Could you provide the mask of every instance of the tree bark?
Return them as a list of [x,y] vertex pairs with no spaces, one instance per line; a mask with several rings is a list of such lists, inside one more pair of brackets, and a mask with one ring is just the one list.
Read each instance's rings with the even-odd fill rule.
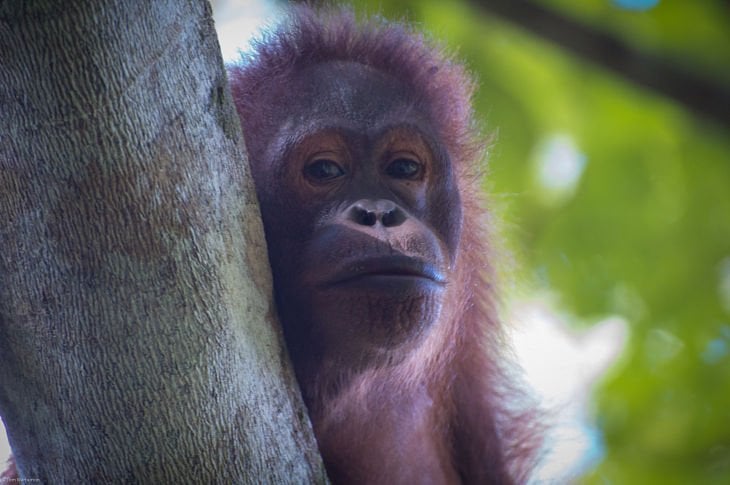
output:
[[208,3],[200,0],[140,2],[82,0],[34,1],[0,1],[0,410],[22,476],[53,483],[130,482],[310,483],[326,481],[307,416],[283,346],[271,298],[271,282],[260,218],[245,159],[239,124],[231,100]]

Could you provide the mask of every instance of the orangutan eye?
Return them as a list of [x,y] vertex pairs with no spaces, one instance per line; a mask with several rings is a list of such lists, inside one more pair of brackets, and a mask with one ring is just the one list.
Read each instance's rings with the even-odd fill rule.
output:
[[418,162],[409,158],[396,158],[388,164],[385,170],[386,174],[397,179],[416,180],[421,178],[423,174],[423,166]]
[[311,181],[316,182],[323,182],[335,179],[345,175],[344,169],[337,162],[327,159],[316,159],[304,167],[304,176]]

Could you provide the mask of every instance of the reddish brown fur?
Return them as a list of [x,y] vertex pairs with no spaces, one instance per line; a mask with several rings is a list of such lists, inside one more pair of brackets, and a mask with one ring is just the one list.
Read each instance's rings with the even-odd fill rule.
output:
[[[540,437],[531,412],[514,413],[507,407],[523,397],[507,377],[502,355],[505,346],[503,330],[497,317],[488,239],[485,232],[489,225],[479,182],[482,143],[474,123],[471,101],[473,82],[461,65],[402,25],[378,19],[359,25],[351,13],[339,11],[324,15],[306,8],[296,9],[286,25],[259,41],[251,58],[230,69],[231,87],[242,121],[254,172],[267,147],[259,141],[277,130],[268,115],[270,107],[259,104],[265,93],[285,88],[302,68],[331,60],[356,61],[389,74],[407,84],[428,112],[433,113],[440,137],[456,167],[464,215],[462,234],[451,297],[442,319],[423,344],[397,365],[375,365],[361,372],[343,377],[335,370],[319,372],[318,376],[296,369],[326,464],[331,451],[348,457],[355,474],[331,477],[336,482],[344,476],[368,476],[371,483],[407,483],[415,477],[408,475],[410,467],[427,467],[429,462],[451,463],[452,469],[433,469],[434,481],[481,483],[518,483],[526,481]],[[289,340],[290,350],[298,344]]]
[[16,467],[15,460],[13,456],[11,456],[8,461],[6,470],[0,475],[0,484],[5,482],[9,483],[13,483],[17,481],[19,477]]

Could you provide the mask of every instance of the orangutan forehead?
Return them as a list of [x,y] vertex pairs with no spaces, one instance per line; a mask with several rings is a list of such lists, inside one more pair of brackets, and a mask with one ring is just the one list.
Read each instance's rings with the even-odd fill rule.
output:
[[403,82],[388,74],[357,62],[329,61],[304,69],[295,75],[289,97],[294,99],[287,100],[287,104],[294,112],[307,113],[307,117],[336,119],[346,123],[370,125],[382,123],[394,114],[412,110],[414,99]]

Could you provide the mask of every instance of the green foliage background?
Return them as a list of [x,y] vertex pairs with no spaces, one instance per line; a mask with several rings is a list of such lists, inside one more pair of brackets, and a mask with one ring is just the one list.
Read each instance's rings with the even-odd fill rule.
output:
[[[595,393],[597,419],[606,447],[606,456],[596,468],[580,479],[581,483],[701,484],[730,483],[730,135],[727,127],[699,118],[661,95],[642,89],[519,28],[479,11],[468,1],[415,0],[395,2],[353,2],[357,9],[415,22],[454,48],[480,79],[480,89],[475,103],[487,129],[499,135],[490,156],[489,187],[501,218],[507,221],[507,239],[532,289],[556,291],[562,308],[575,316],[574,325],[589,325],[608,315],[622,315],[630,324],[630,340],[621,359]],[[545,0],[541,3],[596,29],[614,33],[639,50],[661,54],[679,65],[730,85],[730,6],[722,0],[685,1],[667,0],[646,12],[621,10],[607,0]],[[540,147],[554,135],[568,135],[586,159],[585,169],[573,194],[555,198],[537,181],[536,162]]]

